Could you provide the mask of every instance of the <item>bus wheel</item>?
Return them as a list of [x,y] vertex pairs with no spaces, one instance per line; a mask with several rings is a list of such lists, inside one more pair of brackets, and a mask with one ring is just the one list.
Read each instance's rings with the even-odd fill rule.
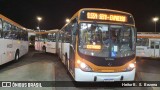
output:
[[18,61],[19,59],[19,52],[17,50],[15,56],[15,61]]

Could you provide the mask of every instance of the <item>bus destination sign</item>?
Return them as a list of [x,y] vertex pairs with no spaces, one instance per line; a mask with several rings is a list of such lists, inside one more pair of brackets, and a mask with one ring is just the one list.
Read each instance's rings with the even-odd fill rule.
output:
[[87,12],[87,19],[98,20],[106,20],[118,22],[127,22],[127,16],[123,15],[116,14],[104,13],[91,12]]

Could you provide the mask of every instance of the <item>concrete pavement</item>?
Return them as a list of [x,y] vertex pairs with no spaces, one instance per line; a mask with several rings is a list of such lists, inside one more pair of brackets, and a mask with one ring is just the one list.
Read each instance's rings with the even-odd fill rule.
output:
[[[0,70],[0,81],[4,80],[5,81],[72,81],[71,77],[66,70],[64,66],[59,59],[58,61],[56,56],[52,54],[48,54],[40,52],[34,51],[30,51],[29,53],[20,59],[21,60],[17,62],[13,62],[3,65]],[[112,88],[86,88],[68,87],[49,87],[45,88],[0,88],[0,90],[147,90],[152,90],[151,88],[139,87]],[[159,77],[157,75],[159,75],[159,72],[157,73],[153,73],[157,71],[159,67],[155,67],[153,63],[153,66],[152,63],[149,62],[145,63],[143,61],[139,61],[138,64],[138,69],[137,71],[140,78],[145,81],[146,79],[150,80],[152,78],[148,79],[148,75],[151,76],[151,73],[154,78],[158,80],[159,80]],[[158,89],[152,88],[155,90],[160,90],[160,89]],[[155,70],[150,70],[151,69],[157,69]],[[148,70],[146,70],[146,66],[147,68]],[[149,72],[153,71],[152,72],[152,73]],[[154,75],[152,74],[156,74]]]
[[[29,54],[21,58],[20,61],[16,62],[13,62],[3,65],[1,70],[0,71],[0,81],[55,81],[55,69],[54,65],[55,66],[51,59],[55,57],[54,56],[48,55],[42,55],[45,53],[40,53],[36,52],[33,54],[34,53],[29,53]],[[53,87],[49,87],[45,88],[0,88],[0,90],[55,90],[55,88]]]

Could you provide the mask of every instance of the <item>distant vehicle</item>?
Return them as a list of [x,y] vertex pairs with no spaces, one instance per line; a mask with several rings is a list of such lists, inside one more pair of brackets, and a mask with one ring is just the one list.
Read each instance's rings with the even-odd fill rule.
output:
[[42,51],[50,53],[54,53],[55,55],[56,51],[56,32],[59,30],[57,29],[53,30],[50,30],[45,32],[41,32],[37,34],[36,33],[35,42],[35,50]]
[[160,56],[160,33],[148,32],[138,32],[137,35],[137,40],[136,51],[136,55],[139,57],[144,57],[159,58]]
[[135,68],[136,56],[136,36],[135,23],[133,17],[130,13],[119,11],[107,9],[86,8],[78,11],[70,20],[70,22],[63,26],[63,27],[59,32],[57,36],[57,52],[63,63],[74,79],[76,81],[111,81],[130,81],[134,80],[136,67]]
[[1,42],[0,47],[0,65],[1,65],[10,61],[15,60],[19,60],[20,57],[24,55],[28,52],[28,34],[27,29],[23,27],[15,22],[0,14],[0,44]]

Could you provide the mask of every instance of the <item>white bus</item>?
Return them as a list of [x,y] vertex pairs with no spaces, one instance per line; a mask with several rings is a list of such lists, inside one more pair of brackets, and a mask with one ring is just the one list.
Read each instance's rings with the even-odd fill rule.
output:
[[1,65],[10,61],[14,60],[18,60],[21,56],[25,55],[28,51],[28,33],[26,29],[20,25],[4,16],[0,14],[0,65]]
[[136,33],[135,24],[133,16],[129,13],[123,12],[121,11],[106,9],[86,8],[80,10],[75,14],[73,16],[70,20],[70,22],[65,25],[64,26],[59,32],[58,39],[57,38],[58,43],[57,50],[59,56],[69,72],[76,82],[77,81],[96,81],[94,82],[103,81],[130,81],[134,80],[136,67],[135,68],[136,56]]
[[160,57],[160,33],[148,32],[138,32],[137,35],[137,39],[136,52],[136,56],[141,57],[147,57],[156,58]]
[[35,50],[42,51],[55,54],[56,52],[56,34],[58,31],[58,29],[54,29],[56,30],[51,30],[43,32],[39,32],[38,34],[38,32],[36,33],[35,42]]

